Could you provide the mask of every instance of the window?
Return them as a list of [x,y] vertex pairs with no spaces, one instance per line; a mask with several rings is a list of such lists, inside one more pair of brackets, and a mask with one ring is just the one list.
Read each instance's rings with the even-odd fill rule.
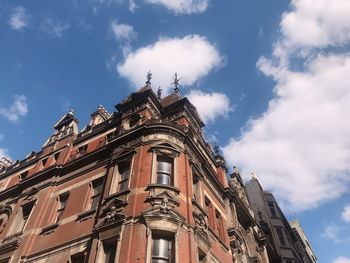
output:
[[208,200],[210,199],[205,198],[205,206],[206,212],[208,216],[209,220],[209,225],[214,231],[215,227],[215,220],[214,209],[210,201]]
[[198,248],[198,261],[199,263],[203,263],[207,262],[206,258],[207,259],[206,255],[202,250]]
[[118,191],[123,191],[127,189],[128,189],[129,178],[130,174],[130,161],[126,161],[118,164],[118,169],[119,177],[118,188],[117,186]]
[[272,201],[268,201],[268,204],[270,211],[272,217],[277,217],[277,213],[274,202]]
[[33,201],[32,203],[26,204],[21,207],[18,211],[15,218],[13,225],[12,223],[12,227],[10,230],[7,235],[10,235],[21,232],[23,231],[25,227],[32,210],[34,205]]
[[64,211],[66,207],[66,203],[68,199],[69,195],[69,192],[62,194],[59,196],[59,203],[60,201],[59,207],[57,211],[57,214],[56,223],[59,222],[63,215]]
[[193,196],[194,200],[196,200],[199,204],[200,202],[200,188],[199,181],[200,183],[198,176],[194,174],[193,175]]
[[277,227],[276,230],[280,245],[283,246],[287,246],[287,241],[285,237],[284,232],[282,227]]
[[20,176],[20,179],[23,180],[28,176],[28,171],[24,171],[26,172],[22,172]]
[[91,210],[93,210],[97,208],[99,201],[102,189],[103,183],[102,177],[92,182],[92,186],[93,190],[91,198]]
[[225,240],[225,232],[224,228],[223,219],[219,211],[217,210],[215,211],[217,224],[217,232],[219,236],[222,240]]
[[171,185],[173,184],[172,180],[173,174],[173,159],[169,157],[165,156],[158,156],[157,159],[157,176],[156,183],[159,184],[167,185]]
[[42,161],[42,165],[44,168],[48,160],[48,157],[47,157],[43,159]]
[[155,235],[153,236],[152,237],[152,263],[170,263],[175,262],[174,257],[175,259],[174,252],[174,242],[172,237],[167,237]]
[[83,252],[76,254],[71,256],[71,261],[69,262],[74,263],[84,263],[85,261],[85,256]]
[[103,243],[104,255],[104,263],[113,263],[115,262],[116,252],[116,241],[112,241],[114,242],[105,242]]

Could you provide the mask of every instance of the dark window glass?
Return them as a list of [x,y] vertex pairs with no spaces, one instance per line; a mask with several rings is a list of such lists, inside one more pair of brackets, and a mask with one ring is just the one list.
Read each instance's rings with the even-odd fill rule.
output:
[[173,163],[173,159],[168,157],[163,156],[159,156],[157,159],[158,166],[157,167],[157,184],[171,185],[172,183]]
[[102,189],[103,184],[103,180],[102,179],[98,179],[92,182],[93,192],[91,199],[91,209],[96,209],[98,205]]
[[78,253],[80,254],[76,254],[72,256],[71,257],[71,263],[84,263],[85,261],[85,257],[84,253]]
[[22,207],[22,219],[21,221],[19,230],[22,231],[24,230],[26,223],[30,215],[34,205],[34,203],[30,203],[32,204],[27,204],[23,206]]
[[268,204],[270,211],[272,217],[277,217],[277,214],[274,202],[270,201],[269,200]]
[[110,243],[104,243],[104,245],[105,261],[103,262],[108,263],[113,263],[115,262],[116,250],[116,244],[112,242],[108,242]]
[[68,199],[69,195],[70,194],[66,193],[59,196],[59,198],[60,203],[59,207],[57,211],[57,214],[56,223],[59,222],[63,215],[64,211],[66,207],[66,203]]
[[126,161],[128,162],[123,162],[119,164],[118,165],[118,172],[120,177],[119,178],[118,187],[118,191],[122,191],[128,189],[128,184],[130,173],[130,161]]
[[283,232],[284,232],[282,228],[278,227],[280,228],[276,228],[276,230],[280,244],[280,245],[285,246],[287,245],[287,242],[285,236]]
[[164,237],[160,237],[156,236],[157,237],[153,237],[152,252],[152,263],[154,263],[175,262],[171,259],[173,258],[172,253],[173,255],[173,247],[172,249],[173,242],[171,238]]

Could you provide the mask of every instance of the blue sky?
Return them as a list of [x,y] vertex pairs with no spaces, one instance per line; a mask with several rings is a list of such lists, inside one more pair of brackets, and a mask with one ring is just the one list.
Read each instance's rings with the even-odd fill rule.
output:
[[237,165],[247,181],[255,173],[265,188],[272,190],[291,219],[298,218],[309,237],[320,262],[350,263],[350,196],[349,192],[350,150],[350,87],[350,1],[344,0],[267,0],[263,1],[165,0],[134,0],[8,1],[0,1],[0,155],[7,155],[13,160],[22,159],[33,150],[38,151],[52,132],[52,126],[64,113],[73,107],[82,127],[89,121],[89,116],[101,103],[109,111],[128,94],[144,85],[147,71],[153,72],[152,88],[162,87],[164,94],[171,92],[172,77],[175,71],[181,76],[181,93],[188,96],[195,105],[206,124],[205,130],[207,139],[220,145],[229,166]]

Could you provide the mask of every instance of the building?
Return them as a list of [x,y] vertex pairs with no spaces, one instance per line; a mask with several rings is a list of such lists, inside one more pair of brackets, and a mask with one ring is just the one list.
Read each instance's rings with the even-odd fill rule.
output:
[[301,249],[300,250],[304,252],[303,257],[304,261],[306,262],[315,263],[317,262],[317,258],[314,252],[306,235],[303,229],[298,220],[294,220],[289,222],[295,234],[298,239]]
[[309,251],[303,242],[308,242],[306,236],[302,230],[300,224],[293,224],[294,227],[291,226],[280,208],[272,193],[263,189],[255,175],[253,177],[250,181],[246,183],[246,188],[249,201],[259,225],[266,237],[268,254],[271,262],[296,263],[307,263],[316,262],[316,257],[309,257]]
[[4,158],[0,164],[0,262],[34,262],[38,263],[69,262],[75,263],[88,262],[120,262],[124,263],[149,262],[157,263],[208,262],[222,263],[235,262],[269,262],[265,237],[255,220],[247,198],[245,187],[237,170],[228,177],[224,159],[216,148],[215,152],[205,140],[202,132],[203,124],[195,108],[188,99],[180,95],[177,82],[173,93],[163,98],[151,90],[149,77],[145,86],[115,106],[116,111],[110,114],[101,106],[92,114],[89,124],[79,131],[78,122],[73,111],[68,112],[54,126],[54,131],[38,152],[31,152],[24,160],[12,162]]

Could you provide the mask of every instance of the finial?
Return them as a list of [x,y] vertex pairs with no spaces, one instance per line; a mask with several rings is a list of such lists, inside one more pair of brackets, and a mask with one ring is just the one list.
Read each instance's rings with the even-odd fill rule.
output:
[[158,100],[161,100],[162,90],[160,86],[159,87],[157,91],[157,96]]
[[215,155],[220,155],[220,147],[218,146],[216,142],[215,141],[214,147],[214,151]]
[[180,92],[179,91],[179,85],[180,87],[179,83],[179,80],[183,78],[178,78],[178,76],[177,72],[175,72],[174,76],[173,80],[174,78],[174,82],[172,84],[175,86],[174,91],[176,93]]
[[234,174],[238,174],[239,172],[238,168],[235,166],[233,166],[233,172]]
[[257,177],[255,173],[253,172],[251,172],[252,179],[257,179]]
[[146,77],[147,77],[147,81],[146,82],[147,86],[150,86],[151,84],[152,74],[150,70],[149,70]]
[[68,113],[68,114],[73,115],[74,115],[74,110],[71,108]]

